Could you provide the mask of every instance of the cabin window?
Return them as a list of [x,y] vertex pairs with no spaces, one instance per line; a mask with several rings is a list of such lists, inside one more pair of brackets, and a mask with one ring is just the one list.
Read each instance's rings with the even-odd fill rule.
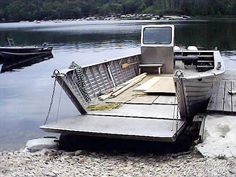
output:
[[144,28],[143,35],[143,44],[158,45],[167,44],[171,44],[172,40],[172,28],[170,27],[163,27],[159,28],[153,27],[147,27],[149,28]]

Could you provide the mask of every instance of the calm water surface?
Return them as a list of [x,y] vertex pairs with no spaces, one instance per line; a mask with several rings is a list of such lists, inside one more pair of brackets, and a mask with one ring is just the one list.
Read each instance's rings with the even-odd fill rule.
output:
[[[38,127],[44,123],[52,91],[53,83],[51,76],[54,69],[60,69],[67,68],[73,60],[81,65],[84,65],[134,53],[139,52],[140,48],[140,33],[141,25],[148,24],[156,24],[161,22],[153,21],[74,21],[72,22],[63,22],[59,23],[49,22],[43,22],[38,24],[29,22],[0,24],[0,46],[4,46],[6,37],[14,38],[16,44],[23,46],[28,45],[40,45],[45,42],[49,43],[54,47],[53,54],[54,58],[25,66],[6,72],[0,73],[0,150],[11,150],[18,149],[23,146],[28,139],[40,137],[48,134],[41,131]],[[222,20],[213,20],[209,21],[203,20],[199,21],[171,22],[176,25],[175,41],[177,45],[182,46],[195,45],[199,47],[208,48],[212,49],[217,46],[223,56],[226,65],[228,69],[236,69],[236,20],[232,19],[224,19]],[[50,121],[79,114],[76,109],[64,93],[62,93],[62,99],[59,113],[57,112],[60,89],[58,86],[54,103],[55,103],[51,114]]]

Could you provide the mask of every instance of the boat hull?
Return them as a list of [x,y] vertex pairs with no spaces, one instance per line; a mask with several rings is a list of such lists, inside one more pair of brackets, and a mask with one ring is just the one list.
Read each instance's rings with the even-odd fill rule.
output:
[[174,79],[176,88],[176,92],[178,100],[178,104],[180,113],[182,119],[184,119],[189,122],[191,122],[194,116],[198,113],[204,112],[206,109],[213,92],[215,87],[218,85],[221,78],[221,75],[215,76],[216,75],[212,75],[201,78],[197,78],[191,79],[181,78],[175,77]]
[[[189,67],[189,63],[184,62],[184,68],[180,69],[176,69],[173,79],[174,79],[175,84],[179,110],[181,119],[188,121],[186,122],[191,122],[194,116],[198,113],[205,112],[212,94],[219,85],[220,82],[225,71],[225,66],[219,51],[197,51],[193,52],[189,51],[183,51],[180,56],[191,61],[192,62],[192,67]],[[192,61],[192,57],[197,57],[197,61]],[[190,56],[191,58],[187,58]]]
[[52,48],[52,47],[18,47],[0,47],[0,55],[3,61],[9,61],[9,60],[13,61],[17,61],[23,59],[33,58],[34,57],[47,55],[51,54]]
[[52,51],[52,47],[0,47],[0,52],[4,52],[19,53],[33,53],[45,51]]

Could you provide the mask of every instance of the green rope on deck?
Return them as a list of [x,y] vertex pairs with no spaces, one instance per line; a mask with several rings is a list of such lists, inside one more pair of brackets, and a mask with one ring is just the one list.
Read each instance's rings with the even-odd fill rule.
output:
[[92,111],[107,110],[118,109],[121,105],[118,103],[107,103],[105,104],[101,104],[93,105],[89,105],[87,108],[88,111]]

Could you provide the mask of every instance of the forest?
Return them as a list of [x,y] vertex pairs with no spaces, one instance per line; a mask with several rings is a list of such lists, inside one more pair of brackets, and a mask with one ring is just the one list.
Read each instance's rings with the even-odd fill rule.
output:
[[122,14],[132,14],[149,13],[157,15],[180,15],[203,16],[211,16],[232,15],[236,15],[236,0],[0,0],[0,21],[13,21],[30,20],[28,21],[37,20],[64,19],[73,19],[86,17],[91,16],[118,16]]

